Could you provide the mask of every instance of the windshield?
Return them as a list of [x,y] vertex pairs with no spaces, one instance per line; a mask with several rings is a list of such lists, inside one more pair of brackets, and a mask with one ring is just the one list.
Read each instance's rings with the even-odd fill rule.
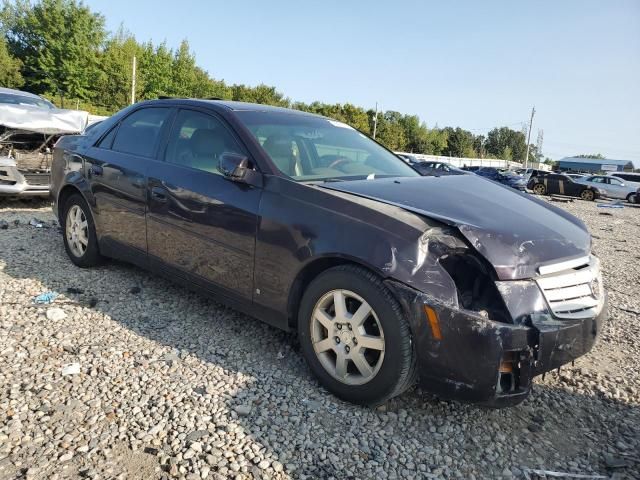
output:
[[297,181],[343,180],[384,177],[416,177],[420,175],[399,158],[356,130],[345,124],[324,118],[279,112],[240,111],[236,114],[258,141],[281,172]]
[[0,104],[26,105],[37,106],[43,108],[50,109],[54,108],[53,104],[41,98],[10,94],[0,93]]

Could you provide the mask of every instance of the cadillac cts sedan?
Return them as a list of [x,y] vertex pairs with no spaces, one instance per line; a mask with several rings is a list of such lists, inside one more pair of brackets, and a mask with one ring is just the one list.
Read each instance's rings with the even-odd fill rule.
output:
[[161,274],[282,329],[297,331],[303,354],[320,383],[337,396],[359,404],[378,405],[419,381],[423,388],[444,397],[496,406],[515,405],[530,393],[533,377],[571,361],[591,350],[607,314],[598,258],[591,254],[591,237],[582,222],[564,211],[502,185],[471,175],[424,177],[384,147],[343,123],[298,111],[236,102],[168,99],[140,103],[127,108],[81,135],[63,137],[55,147],[52,173],[54,209],[62,225],[64,246],[71,261],[80,267],[96,266],[105,256],[124,260]]

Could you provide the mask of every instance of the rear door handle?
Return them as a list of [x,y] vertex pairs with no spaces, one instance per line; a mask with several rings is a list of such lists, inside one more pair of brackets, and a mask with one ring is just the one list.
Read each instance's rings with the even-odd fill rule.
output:
[[165,202],[167,201],[168,193],[166,189],[159,187],[153,187],[151,190],[151,195],[152,199],[158,202]]
[[101,166],[93,165],[89,168],[89,172],[90,176],[102,176],[103,172],[103,168]]

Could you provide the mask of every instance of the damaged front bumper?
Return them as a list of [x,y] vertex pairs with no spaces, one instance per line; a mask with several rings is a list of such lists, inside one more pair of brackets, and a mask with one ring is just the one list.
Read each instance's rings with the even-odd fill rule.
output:
[[[478,313],[437,303],[428,295],[393,280],[388,280],[387,284],[400,300],[411,324],[417,355],[421,387],[441,397],[482,404],[493,407],[511,406],[522,402],[531,391],[533,377],[564,365],[589,352],[595,343],[607,314],[606,295],[604,291],[601,305],[596,314],[588,318],[558,320],[550,313],[530,315],[522,324],[510,324],[491,320]],[[433,309],[437,318],[437,333],[430,323],[428,309]]]
[[47,172],[43,173],[39,172],[21,172],[12,158],[4,157],[0,157],[0,196],[20,197],[35,196],[48,196],[50,189],[50,174]]

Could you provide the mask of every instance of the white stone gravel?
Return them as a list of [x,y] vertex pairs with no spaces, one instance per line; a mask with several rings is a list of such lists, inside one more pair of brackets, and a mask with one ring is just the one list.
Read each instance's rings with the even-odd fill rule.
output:
[[[640,479],[640,209],[611,210],[608,216],[594,204],[577,201],[558,205],[585,220],[594,236],[594,249],[602,260],[605,282],[610,295],[610,319],[595,350],[575,363],[536,381],[535,393],[518,408],[491,410],[441,400],[415,389],[375,410],[345,404],[319,388],[300,356],[294,336],[277,330],[131,266],[113,262],[96,269],[77,269],[66,257],[50,208],[44,203],[0,202],[0,218],[10,225],[0,232],[0,479],[133,478],[239,479],[258,478],[524,478],[526,468]],[[61,292],[52,305],[33,305],[32,298],[45,291]],[[50,228],[36,228],[27,224],[35,216]],[[63,375],[63,369],[78,363],[79,373]],[[607,464],[623,460],[623,468],[607,469]],[[84,293],[67,293],[69,287],[83,289]]]

